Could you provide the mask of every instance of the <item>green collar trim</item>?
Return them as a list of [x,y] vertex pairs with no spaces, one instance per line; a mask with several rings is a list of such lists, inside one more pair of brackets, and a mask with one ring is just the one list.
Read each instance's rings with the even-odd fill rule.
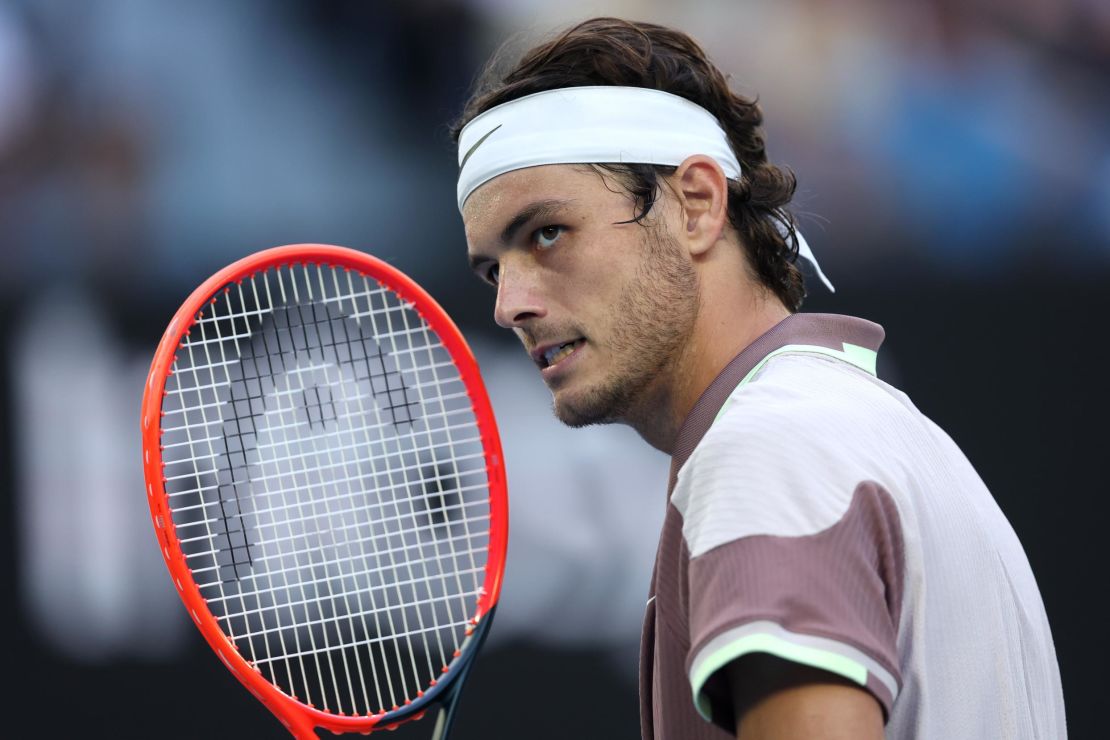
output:
[[784,354],[819,354],[845,362],[863,370],[872,376],[876,376],[877,352],[864,347],[844,342],[842,351],[814,345],[786,345],[766,355],[739,383],[722,406],[714,419],[714,423],[719,420],[731,403],[736,393],[746,385],[764,366],[771,359]]

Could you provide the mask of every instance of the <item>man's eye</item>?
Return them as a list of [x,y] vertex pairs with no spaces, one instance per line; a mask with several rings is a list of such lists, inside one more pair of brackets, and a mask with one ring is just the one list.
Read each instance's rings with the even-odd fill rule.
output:
[[487,280],[491,283],[495,285],[497,284],[499,275],[499,266],[495,263],[488,268],[486,275]]
[[533,240],[536,245],[542,248],[546,248],[551,247],[564,231],[564,227],[557,225],[549,225],[540,228],[535,231],[533,235]]

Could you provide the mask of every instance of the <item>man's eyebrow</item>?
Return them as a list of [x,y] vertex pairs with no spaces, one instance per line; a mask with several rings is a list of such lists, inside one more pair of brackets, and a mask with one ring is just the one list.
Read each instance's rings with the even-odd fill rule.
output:
[[548,199],[531,203],[519,211],[508,223],[500,235],[500,240],[504,245],[512,242],[520,228],[536,217],[552,215],[572,202],[571,200]]

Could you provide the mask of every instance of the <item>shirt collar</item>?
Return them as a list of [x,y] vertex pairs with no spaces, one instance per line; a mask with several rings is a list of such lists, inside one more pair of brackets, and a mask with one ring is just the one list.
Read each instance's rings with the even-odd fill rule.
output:
[[859,355],[861,349],[872,354],[877,352],[885,336],[883,328],[878,324],[862,319],[843,315],[806,313],[790,315],[751,343],[728,363],[702,394],[680,427],[672,457],[670,488],[673,488],[677,472],[692,453],[737,385],[768,356],[781,349],[795,346],[817,348],[845,354],[845,360],[852,362],[851,357]]

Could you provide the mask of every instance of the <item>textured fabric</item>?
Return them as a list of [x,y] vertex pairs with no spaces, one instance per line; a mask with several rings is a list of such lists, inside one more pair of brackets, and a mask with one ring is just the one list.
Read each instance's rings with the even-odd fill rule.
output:
[[[731,632],[734,644],[745,635],[750,646],[761,644],[750,637],[760,635],[777,638],[771,645],[781,642],[810,648],[798,661],[837,672],[841,657],[860,672],[845,675],[870,689],[889,715],[901,681],[895,644],[903,590],[903,546],[897,512],[891,497],[874,482],[859,485],[850,506],[838,522],[814,534],[792,537],[759,534],[742,537],[691,559],[689,566],[689,613],[691,646],[688,672],[695,687],[706,680],[695,682],[697,657],[708,658],[713,651],[712,641]],[[726,654],[733,659],[756,650],[744,650],[742,644]],[[733,726],[730,708],[726,704],[721,715],[724,725]],[[753,624],[776,625],[779,629],[746,630]],[[823,644],[808,644],[802,636],[822,637]],[[721,686],[716,693],[727,694],[727,687]]]
[[869,691],[884,708],[887,738],[1063,738],[1066,734],[1058,668],[1043,604],[1022,548],[986,488],[955,444],[900,394],[851,361],[861,350],[877,350],[883,335],[879,326],[849,317],[798,315],[786,319],[740,354],[702,396],[680,431],[672,467],[671,496],[661,536],[644,630],[641,660],[641,712],[644,738],[693,739],[731,737],[734,724],[723,668],[746,653],[763,652],[842,675]]

